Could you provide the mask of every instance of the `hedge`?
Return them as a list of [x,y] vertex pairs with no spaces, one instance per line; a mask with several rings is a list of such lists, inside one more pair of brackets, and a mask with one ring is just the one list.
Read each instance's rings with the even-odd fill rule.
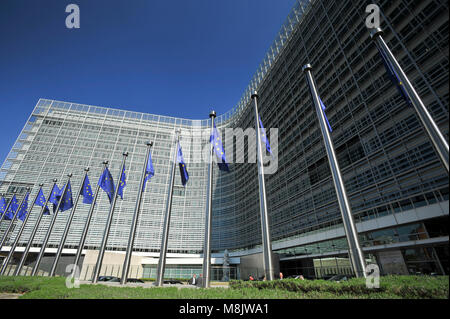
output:
[[385,276],[380,278],[380,288],[368,288],[364,279],[358,278],[354,278],[347,281],[339,282],[320,280],[307,280],[289,279],[269,281],[230,281],[230,289],[258,288],[259,289],[276,289],[309,294],[315,292],[326,293],[330,293],[338,295],[359,295],[363,294],[367,295],[376,294],[380,294],[409,299],[414,299],[418,298],[423,299],[449,298],[449,276],[439,276],[435,277],[427,276]]

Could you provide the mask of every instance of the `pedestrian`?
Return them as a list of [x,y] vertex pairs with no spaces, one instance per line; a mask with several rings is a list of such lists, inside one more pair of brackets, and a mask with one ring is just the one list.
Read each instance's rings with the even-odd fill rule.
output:
[[196,274],[193,274],[193,277],[189,280],[189,284],[194,285],[196,285],[198,280],[197,281]]
[[203,284],[203,279],[202,274],[200,274],[198,280],[197,279],[197,283],[196,285],[201,287]]
[[283,278],[283,274],[281,271],[279,274],[279,279],[282,280]]

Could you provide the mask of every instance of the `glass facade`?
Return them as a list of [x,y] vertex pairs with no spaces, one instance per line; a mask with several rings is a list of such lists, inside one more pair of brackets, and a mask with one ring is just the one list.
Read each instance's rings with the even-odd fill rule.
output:
[[[164,274],[164,278],[180,279],[184,279],[184,280],[192,278],[195,273],[198,279],[202,271],[202,265],[167,265]],[[212,280],[222,281],[224,274],[225,268],[228,275],[227,279],[238,279],[237,274],[237,267],[212,267],[211,272]],[[142,278],[156,278],[157,269],[156,265],[144,265]]]
[[[154,141],[152,156],[156,173],[147,187],[144,196],[135,245],[135,250],[154,251],[159,250],[164,208],[168,186],[170,160],[173,152],[173,133],[175,127],[191,132],[201,128],[202,123],[198,121],[199,126],[184,124],[183,120],[97,107],[40,99],[23,130],[19,139],[2,168],[3,179],[0,191],[11,194],[14,190],[22,197],[27,186],[33,188],[31,199],[39,189],[35,186],[44,181],[44,193],[48,194],[51,187],[51,180],[56,177],[61,188],[69,173],[73,174],[71,181],[74,194],[77,193],[84,175],[83,168],[89,167],[90,180],[94,190],[103,169],[102,161],[107,160],[113,177],[117,182],[123,152],[128,150],[129,154],[126,163],[126,184],[124,199],[117,202],[108,248],[114,250],[122,250],[126,247],[137,194],[138,186],[146,151],[145,141],[149,140]],[[191,178],[189,186],[183,189],[180,178],[176,179],[173,201],[172,218],[173,231],[169,238],[169,250],[198,252],[202,250],[203,238],[203,222],[205,187],[205,166],[194,163],[188,167]],[[86,242],[87,247],[99,247],[102,238],[106,219],[109,209],[109,202],[105,193],[101,190]],[[77,247],[90,205],[79,203],[66,243],[67,247]],[[64,229],[68,214],[60,213],[49,241],[49,247],[57,245]],[[31,215],[19,244],[25,245],[36,220],[39,210],[36,206]],[[51,216],[45,216],[33,243],[36,247],[42,242]],[[17,227],[10,238],[14,237],[19,228]],[[191,147],[196,147],[196,142],[192,140]],[[189,149],[184,148],[185,153],[189,155]]]
[[[427,211],[439,204],[448,209],[449,190],[447,173],[440,162],[413,108],[407,105],[390,80],[364,22],[366,1],[306,0],[297,2],[237,105],[216,119],[218,129],[254,127],[251,93],[256,89],[259,94],[259,112],[266,128],[278,128],[278,172],[265,177],[272,239],[280,254],[303,254],[346,249],[346,240],[338,237],[291,247],[290,241],[342,228],[341,217],[321,135],[302,66],[311,63],[320,96],[327,107],[327,116],[333,129],[332,136],[356,224],[393,217],[398,225],[361,233],[362,246],[366,247],[431,238],[432,224],[429,233],[422,226],[429,216],[416,214],[418,210]],[[135,250],[154,252],[159,250],[168,181],[174,129],[179,128],[192,136],[209,127],[209,120],[191,120],[41,99],[34,109],[0,171],[0,190],[10,198],[14,190],[23,197],[25,186],[33,187],[33,196],[40,182],[45,182],[44,191],[48,194],[52,177],[58,179],[61,186],[68,173],[73,173],[73,189],[79,189],[84,166],[90,166],[91,183],[96,183],[102,169],[102,160],[109,160],[113,178],[117,178],[123,150],[130,152],[127,162],[127,184],[124,201],[118,200],[107,249],[124,250],[127,242],[147,140],[154,141],[153,156],[156,174],[147,187],[136,237]],[[447,140],[449,135],[448,5],[446,1],[379,0],[384,37]],[[257,171],[255,163],[230,164],[231,173],[224,174],[215,169],[214,174],[212,247],[214,252],[228,251],[244,254],[260,247],[261,241]],[[190,178],[187,188],[182,188],[180,178],[176,177],[168,251],[182,253],[201,253],[203,248],[204,219],[206,195],[207,164],[190,162],[189,155],[185,155]],[[97,248],[100,243],[109,206],[106,196],[101,193],[87,241],[88,248]],[[75,216],[67,242],[68,247],[77,247],[88,208],[82,204]],[[50,239],[50,245],[57,246],[68,214],[61,213]],[[35,207],[20,244],[25,246],[37,215]],[[48,215],[43,221],[33,245],[38,246],[43,239],[49,219]],[[183,154],[190,154],[190,147],[197,149],[208,142],[192,138],[188,147],[183,145]],[[398,222],[398,216],[415,215],[414,223]],[[224,139],[225,149],[230,146],[236,150],[235,140]],[[440,228],[440,236],[448,236],[448,230]],[[408,267],[413,261],[405,257]],[[10,239],[17,233],[17,226]]]
[[[360,243],[362,247],[370,247],[389,244],[421,240],[430,238],[441,237],[429,235],[425,228],[424,224],[420,223],[413,223],[404,225],[382,229],[374,231],[362,233],[359,234]],[[296,247],[279,250],[276,252],[284,256],[289,257],[321,254],[343,250],[348,250],[347,240],[343,237],[342,237],[334,239]]]
[[[274,243],[341,226],[341,217],[317,119],[313,109],[310,94],[302,68],[304,64],[311,63],[319,93],[327,108],[327,116],[333,128],[332,137],[356,222],[363,221],[406,212],[438,202],[448,201],[448,175],[437,157],[413,108],[408,106],[388,77],[378,52],[364,24],[365,1],[313,1],[293,10],[301,15],[300,21],[293,30],[266,76],[255,86],[260,96],[258,106],[266,127],[279,127],[279,168],[277,173],[266,177],[272,236]],[[442,1],[396,1],[381,1],[382,27],[386,32],[385,39],[427,106],[444,135],[448,140],[448,57],[445,53],[448,30],[447,4]],[[233,220],[235,225],[215,234],[219,248],[255,247],[261,242],[256,167],[245,164],[236,168],[235,190],[227,199],[230,204],[217,210],[216,226]],[[251,127],[253,123],[252,109],[247,107],[233,125],[237,127]],[[221,183],[217,186],[225,191],[228,186]]]

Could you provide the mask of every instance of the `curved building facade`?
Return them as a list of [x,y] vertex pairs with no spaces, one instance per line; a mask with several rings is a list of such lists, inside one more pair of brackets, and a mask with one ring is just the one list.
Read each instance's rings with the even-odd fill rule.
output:
[[[302,66],[311,63],[320,96],[327,107],[326,112],[333,129],[332,136],[362,246],[368,259],[378,263],[384,273],[448,273],[448,174],[440,162],[413,108],[406,103],[388,77],[380,56],[365,25],[367,1],[298,0],[237,106],[216,119],[218,129],[223,133],[228,129],[254,127],[254,115],[250,97],[256,89],[259,94],[259,111],[265,127],[278,129],[276,147],[278,170],[265,176],[273,249],[285,274],[304,274],[317,277],[329,272],[348,271],[347,247],[337,200],[320,131]],[[0,170],[0,191],[10,198],[14,191],[23,195],[26,187],[32,187],[34,196],[40,182],[45,183],[44,190],[47,195],[54,177],[65,184],[67,173],[73,173],[72,188],[78,190],[86,166],[90,167],[91,184],[96,183],[102,171],[102,161],[109,160],[113,177],[117,179],[123,150],[131,153],[126,162],[127,180],[124,201],[118,201],[107,247],[112,251],[122,251],[126,248],[145,151],[144,141],[154,141],[152,154],[155,174],[145,191],[134,249],[144,255],[157,257],[159,251],[175,129],[182,129],[182,146],[190,177],[188,185],[182,188],[180,177],[176,176],[168,253],[198,257],[202,253],[207,179],[207,164],[196,159],[208,141],[209,120],[189,120],[51,100],[40,99]],[[447,140],[449,136],[448,2],[435,0],[419,1],[377,1],[381,11],[381,26],[385,33],[384,38],[411,81]],[[255,163],[237,163],[238,144],[236,136],[224,134],[225,149],[230,151],[230,173],[214,172],[212,248],[219,260],[228,251],[243,276],[247,257],[261,252],[261,244],[257,168]],[[100,245],[110,201],[101,193],[85,248],[95,250]],[[89,206],[79,205],[66,244],[68,250],[77,248]],[[57,248],[68,214],[60,213],[47,248]],[[35,207],[18,246],[25,246],[39,210]],[[50,219],[46,216],[32,245],[38,249]],[[247,137],[244,141],[245,160],[255,154]],[[8,241],[13,241],[18,230],[17,224]],[[0,231],[4,231],[7,223],[2,223]]]

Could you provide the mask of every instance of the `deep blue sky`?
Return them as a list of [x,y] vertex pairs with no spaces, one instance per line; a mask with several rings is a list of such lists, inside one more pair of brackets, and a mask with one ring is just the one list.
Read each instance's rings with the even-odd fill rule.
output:
[[[195,119],[206,118],[212,105],[219,114],[231,109],[237,102],[294,4],[294,0],[126,0],[0,0],[0,164],[3,162],[29,115],[39,98],[45,98]],[[81,23],[81,29],[69,29],[65,28],[66,6],[71,3],[79,4]]]

